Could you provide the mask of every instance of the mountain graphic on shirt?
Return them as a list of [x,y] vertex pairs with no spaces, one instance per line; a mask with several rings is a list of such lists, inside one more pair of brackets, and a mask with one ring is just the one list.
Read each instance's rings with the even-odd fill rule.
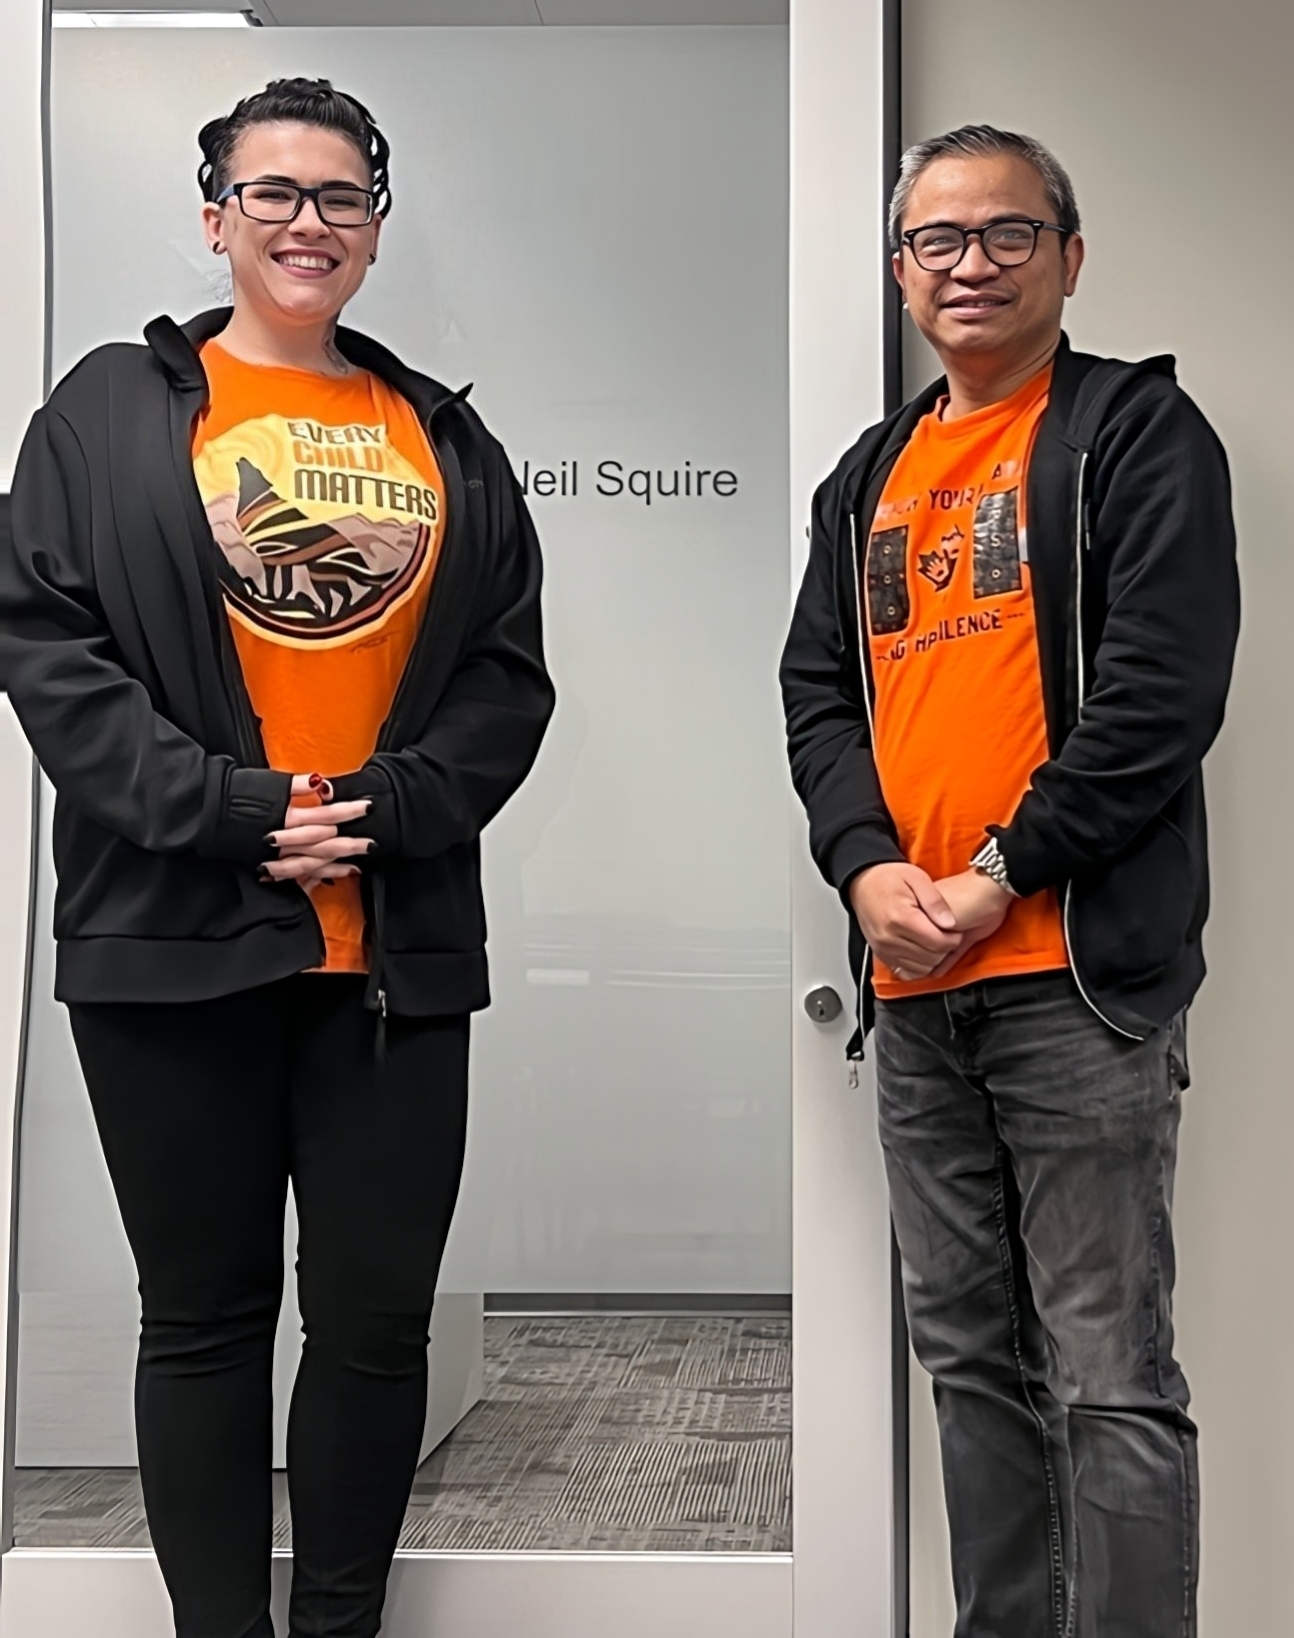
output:
[[359,512],[324,521],[310,518],[296,503],[283,498],[263,472],[245,456],[237,459],[238,491],[212,497],[205,509],[222,556],[220,577],[225,596],[250,624],[267,633],[302,638],[336,638],[377,622],[415,580],[431,542],[431,532],[425,524],[393,518],[375,520]]

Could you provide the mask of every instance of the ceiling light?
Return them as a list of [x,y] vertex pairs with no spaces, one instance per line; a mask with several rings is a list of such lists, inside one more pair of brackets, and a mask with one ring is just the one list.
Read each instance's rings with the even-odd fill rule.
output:
[[55,28],[189,27],[194,28],[219,28],[256,26],[254,20],[248,13],[233,12],[53,10],[51,22]]

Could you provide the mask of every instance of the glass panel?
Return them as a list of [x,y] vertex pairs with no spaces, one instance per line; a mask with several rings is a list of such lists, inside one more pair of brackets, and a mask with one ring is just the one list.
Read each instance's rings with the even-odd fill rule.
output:
[[[271,76],[327,72],[376,111],[393,143],[394,208],[381,258],[347,320],[455,386],[466,380],[528,489],[546,554],[549,655],[561,702],[533,775],[484,842],[495,1004],[475,1029],[468,1168],[437,1308],[461,1353],[487,1297],[485,1400],[425,1470],[406,1544],[789,1549],[790,1085],[787,812],[789,811],[774,670],[786,620],[786,30],[780,28],[66,32],[55,37],[53,159],[55,180],[55,362],[61,373],[93,345],[135,336],[158,310],[183,318],[225,296],[197,228],[196,125]],[[52,999],[47,870],[44,872],[22,1172],[20,1464],[50,1470],[28,1483],[28,1541],[72,1545],[50,1522],[66,1497],[58,1468],[131,1464],[130,1378],[138,1312],[131,1267],[61,1008]],[[548,1439],[539,1456],[566,1473],[560,1500],[527,1537],[506,1488],[520,1438]],[[129,1543],[106,1521],[106,1507],[131,1477],[101,1480],[104,1508],[84,1526],[103,1546]],[[628,1503],[635,1444],[675,1441]],[[488,1487],[487,1519],[446,1504],[465,1473]],[[291,1330],[283,1332],[278,1384],[282,1401],[294,1364]],[[440,1409],[453,1427],[473,1385],[466,1378]],[[148,177],[127,210],[111,177]],[[584,1398],[587,1415],[562,1421],[559,1402]]]

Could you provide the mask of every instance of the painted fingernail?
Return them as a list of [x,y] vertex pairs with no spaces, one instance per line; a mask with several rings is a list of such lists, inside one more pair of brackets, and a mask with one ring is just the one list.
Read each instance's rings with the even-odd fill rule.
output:
[[318,788],[318,793],[324,801],[331,801],[333,796],[333,787],[330,781],[324,780],[320,780]]
[[311,773],[309,776],[309,784],[312,789],[317,789],[325,783],[323,776],[318,773]]

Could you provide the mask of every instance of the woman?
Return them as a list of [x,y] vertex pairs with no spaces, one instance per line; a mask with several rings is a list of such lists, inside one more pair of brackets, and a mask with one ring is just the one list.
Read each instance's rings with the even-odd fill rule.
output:
[[504,454],[463,400],[336,320],[376,259],[389,200],[387,144],[363,106],[324,81],[277,81],[201,132],[203,220],[210,249],[231,263],[233,309],[147,327],[144,345],[104,346],[79,363],[33,420],[13,486],[13,540],[0,555],[0,676],[55,791],[57,995],[65,1001],[138,1274],[144,1310],[135,1399],[139,1456],[148,1520],[182,1638],[269,1638],[271,1359],[282,1286],[282,1234],[289,1177],[297,1200],[304,1352],[292,1399],[287,1449],[294,1538],[291,1637],[374,1635],[425,1424],[427,1324],[464,1154],[469,1013],[488,1004],[478,837],[531,767],[554,701],[541,650],[539,545]]

